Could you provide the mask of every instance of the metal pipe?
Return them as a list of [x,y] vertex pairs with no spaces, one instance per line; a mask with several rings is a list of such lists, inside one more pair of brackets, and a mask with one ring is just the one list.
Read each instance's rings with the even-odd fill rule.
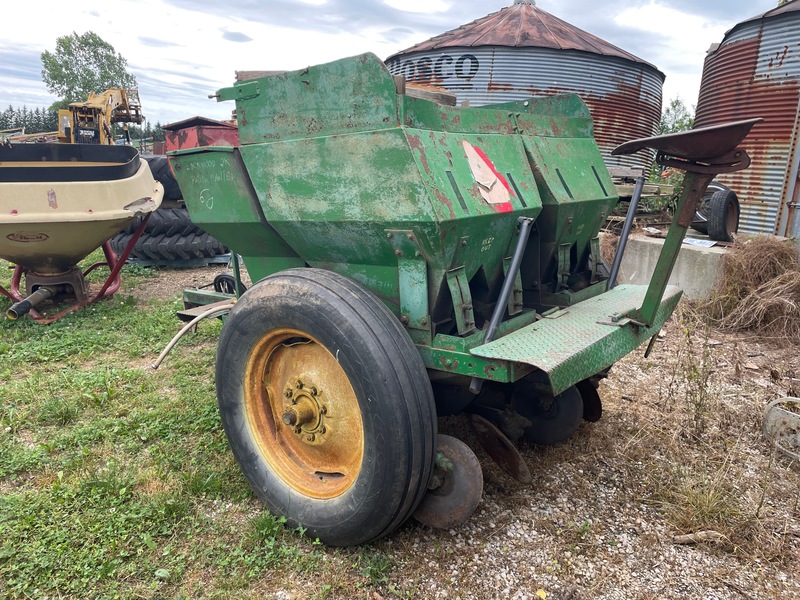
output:
[[[483,344],[486,344],[493,340],[506,308],[513,286],[532,227],[533,219],[528,217],[521,217],[517,220],[520,224],[519,238],[507,273],[484,337]],[[482,386],[483,380],[473,376],[469,388],[474,395],[480,393]]]
[[49,299],[57,292],[54,288],[42,286],[26,298],[13,304],[6,312],[8,319],[15,320],[31,311],[35,307],[44,301]]
[[619,240],[607,283],[607,290],[611,289],[615,286],[624,253],[636,213],[643,188],[644,182],[644,176],[639,176],[636,180],[634,189]]
[[172,349],[182,336],[194,327],[202,320],[206,318],[213,318],[225,315],[231,311],[235,303],[235,299],[231,299],[229,303],[222,305],[216,305],[211,307],[184,325],[182,329],[175,335],[151,366],[152,369],[158,369],[160,365]]
[[795,199],[797,183],[800,178],[800,136],[800,100],[799,98],[790,145],[790,153],[791,161],[784,182],[781,204],[785,202],[787,209],[782,216],[779,210],[777,231],[778,235],[796,238],[800,235],[800,203]]
[[637,320],[643,322],[646,327],[652,326],[658,311],[687,230],[691,223],[699,202],[702,198],[708,185],[714,177],[716,173],[702,173],[695,171],[687,170],[684,176],[683,189],[678,200],[674,216],[661,250],[651,279],[644,296],[641,307],[637,310]]

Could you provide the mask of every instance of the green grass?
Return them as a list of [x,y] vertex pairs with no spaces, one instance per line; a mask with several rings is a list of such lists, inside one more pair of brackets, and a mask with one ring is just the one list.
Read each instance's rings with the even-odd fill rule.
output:
[[[320,547],[285,527],[255,500],[229,450],[217,413],[213,375],[219,321],[205,321],[195,334],[184,337],[158,372],[148,367],[181,326],[174,314],[179,305],[180,289],[167,301],[143,301],[124,294],[75,312],[46,327],[26,319],[0,321],[0,540],[0,597],[58,596],[77,597],[228,597],[245,593],[268,572],[315,570],[319,561]],[[141,267],[124,276],[128,287],[153,276]],[[9,286],[10,272],[0,260],[0,285]]]

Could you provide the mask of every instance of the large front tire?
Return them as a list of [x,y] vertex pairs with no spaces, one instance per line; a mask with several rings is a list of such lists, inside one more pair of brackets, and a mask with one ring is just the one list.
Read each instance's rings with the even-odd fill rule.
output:
[[380,300],[353,281],[322,269],[295,269],[278,273],[257,283],[241,297],[227,319],[219,340],[216,374],[218,401],[223,425],[234,454],[252,488],[272,512],[286,517],[290,525],[304,527],[308,535],[330,545],[349,546],[363,543],[385,536],[409,518],[426,492],[432,469],[437,436],[435,406],[426,370],[409,336]]

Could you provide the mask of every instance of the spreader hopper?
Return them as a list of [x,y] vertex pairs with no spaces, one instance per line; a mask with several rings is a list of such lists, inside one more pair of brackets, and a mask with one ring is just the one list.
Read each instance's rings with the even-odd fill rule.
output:
[[[13,319],[29,312],[38,302],[74,297],[80,307],[97,299],[90,299],[83,272],[75,265],[98,247],[104,246],[106,261],[113,275],[104,287],[103,295],[112,295],[119,285],[117,258],[105,243],[138,216],[156,209],[162,200],[163,188],[153,178],[146,162],[140,158],[137,150],[128,146],[102,146],[71,144],[18,144],[0,146],[0,257],[16,265],[10,292],[0,288],[5,295],[17,301],[7,313]],[[35,298],[23,298],[18,287],[24,272],[28,297],[43,288]]]

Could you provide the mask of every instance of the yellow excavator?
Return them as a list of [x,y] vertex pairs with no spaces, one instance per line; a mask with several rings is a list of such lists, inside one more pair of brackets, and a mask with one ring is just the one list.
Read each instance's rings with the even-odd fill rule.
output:
[[[59,110],[58,117],[59,127],[58,138],[61,143],[107,144],[115,144],[111,126],[116,123],[130,123],[141,124],[144,118],[141,112],[141,106],[137,89],[110,88],[100,93],[91,92],[86,102],[74,102],[69,104],[68,108]],[[128,135],[126,126],[124,135]]]

